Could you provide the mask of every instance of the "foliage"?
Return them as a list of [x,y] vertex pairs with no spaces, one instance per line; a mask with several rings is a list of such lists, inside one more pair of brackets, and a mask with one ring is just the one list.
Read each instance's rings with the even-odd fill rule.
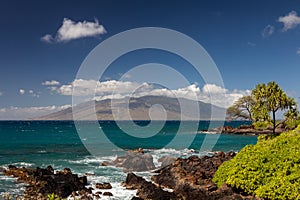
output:
[[254,103],[254,101],[252,97],[250,96],[244,96],[239,99],[231,106],[227,109],[227,116],[229,120],[238,119],[252,120],[252,116],[251,109]]
[[298,110],[294,109],[296,110],[290,109],[289,111],[285,113],[286,121],[284,123],[287,128],[292,129],[296,128],[300,123],[300,119]]
[[[285,92],[280,88],[278,84],[273,81],[266,84],[258,84],[252,91],[251,96],[245,96],[239,99],[231,106],[227,110],[227,119],[231,120],[234,119],[242,119],[251,120],[258,129],[267,128],[269,124],[272,125],[273,133],[275,133],[275,128],[281,124],[285,124],[290,128],[295,128],[298,122],[297,121],[299,118],[299,113],[297,107],[296,101],[292,98],[287,96]],[[276,111],[286,111],[284,115],[285,119],[281,121],[276,121]]]
[[48,199],[49,200],[62,200],[53,193],[51,194],[49,194],[47,195]]
[[292,129],[293,129],[299,125],[300,123],[300,119],[289,119],[291,120],[287,120],[285,123],[285,127],[286,127],[291,130]]
[[[278,84],[273,81],[266,84],[258,84],[252,91],[252,96],[255,102],[255,103],[252,110],[253,114],[253,117],[255,121],[269,121],[270,118],[272,118],[271,122],[273,126],[273,133],[275,133],[275,128],[281,123],[276,123],[276,112],[280,110],[288,110],[288,112],[284,115],[287,117],[291,116],[293,117],[297,115],[298,115],[297,107],[296,103],[294,99],[287,96],[285,92],[280,88]],[[268,116],[270,112],[271,116]]]
[[215,173],[213,181],[217,183],[220,186],[225,183],[239,190],[255,195],[260,198],[284,200],[288,199],[295,200],[300,200],[300,140],[300,125],[297,129],[284,133],[276,137],[274,135],[260,136],[257,145],[249,145],[245,147],[231,160],[223,163]]
[[269,127],[270,123],[267,121],[257,121],[259,122],[254,122],[253,124],[255,129],[260,130],[265,130]]

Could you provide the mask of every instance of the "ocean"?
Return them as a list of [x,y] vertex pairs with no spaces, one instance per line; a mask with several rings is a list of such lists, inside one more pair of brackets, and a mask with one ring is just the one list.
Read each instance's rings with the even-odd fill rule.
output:
[[[90,186],[94,186],[98,182],[110,182],[114,188],[110,191],[115,196],[111,197],[101,197],[101,199],[131,199],[134,195],[136,191],[124,190],[120,183],[125,180],[126,176],[122,169],[111,166],[101,166],[102,161],[112,161],[119,155],[124,155],[126,150],[133,149],[142,148],[153,156],[155,165],[159,167],[158,159],[164,155],[168,155],[176,157],[187,157],[193,155],[206,155],[210,154],[214,151],[238,151],[248,144],[255,144],[257,141],[257,136],[204,134],[201,130],[207,129],[209,125],[213,127],[219,126],[220,122],[215,122],[203,121],[197,122],[193,121],[184,123],[177,121],[168,121],[164,124],[158,121],[157,122],[137,121],[134,123],[125,121],[117,123],[112,121],[104,121],[96,122],[84,121],[75,123],[72,121],[0,121],[0,168],[5,168],[10,165],[29,167],[46,167],[50,164],[56,170],[62,170],[67,167],[71,169],[73,173],[81,175],[88,173],[88,182]],[[7,192],[11,194],[22,194],[26,186],[21,183],[16,183],[16,179],[10,177],[6,177],[0,174],[0,194]],[[243,124],[249,124],[249,122],[243,121],[231,121],[224,124],[236,127]],[[151,172],[139,172],[137,174],[142,176],[149,180],[151,176]],[[196,126],[198,129],[191,128]]]

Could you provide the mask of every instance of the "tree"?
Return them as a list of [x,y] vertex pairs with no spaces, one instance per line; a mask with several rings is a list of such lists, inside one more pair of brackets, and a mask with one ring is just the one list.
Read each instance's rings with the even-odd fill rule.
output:
[[229,120],[240,119],[250,120],[253,121],[252,117],[252,113],[251,110],[254,104],[254,101],[252,97],[250,96],[244,96],[239,99],[231,106],[227,109],[226,114],[227,112],[227,117]]
[[284,121],[276,124],[276,112],[280,110],[287,110],[285,117],[292,117],[290,116],[296,117],[293,115],[298,115],[297,105],[294,99],[287,96],[284,91],[280,88],[278,84],[273,81],[266,84],[258,84],[252,91],[252,97],[255,103],[252,110],[254,121],[270,120],[272,124],[273,134],[277,126]]

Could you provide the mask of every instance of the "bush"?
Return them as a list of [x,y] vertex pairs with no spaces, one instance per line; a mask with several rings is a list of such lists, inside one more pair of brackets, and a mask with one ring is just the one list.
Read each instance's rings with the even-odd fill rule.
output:
[[289,120],[288,120],[284,123],[287,128],[289,129],[293,129],[299,125],[300,123],[300,119],[291,119]]
[[219,168],[214,176],[213,181],[217,183],[220,187],[224,182],[237,190],[241,190],[249,194],[251,194],[261,198],[284,200],[288,199],[299,200],[300,198],[300,126],[295,130],[283,133],[279,136],[267,139],[266,137],[260,137],[256,145],[249,145],[244,148],[231,160],[223,163]]
[[270,123],[268,122],[263,121],[265,122],[258,121],[260,122],[254,122],[253,124],[255,129],[260,130],[266,130],[270,125]]

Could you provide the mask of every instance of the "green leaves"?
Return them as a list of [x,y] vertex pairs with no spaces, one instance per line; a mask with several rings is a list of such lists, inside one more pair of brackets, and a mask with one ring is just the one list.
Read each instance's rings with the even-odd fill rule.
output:
[[[275,132],[275,129],[278,124],[276,124],[275,113],[279,110],[288,110],[288,112],[290,112],[285,115],[286,117],[294,115],[298,115],[297,107],[296,103],[294,99],[287,96],[284,91],[280,88],[278,84],[273,81],[266,84],[258,84],[252,92],[253,100],[254,98],[255,103],[252,110],[254,118],[254,121],[270,121],[270,118],[272,118],[271,123],[272,121],[273,127],[273,132]],[[268,114],[271,113],[271,116]]]
[[[227,109],[227,117],[229,120],[236,119],[244,119],[253,121],[254,125],[261,122],[266,123],[272,124],[274,134],[277,126],[285,121],[291,120],[288,123],[294,128],[293,124],[295,120],[299,119],[299,114],[296,101],[292,98],[287,96],[285,92],[280,88],[278,84],[273,81],[266,84],[258,84],[252,91],[251,96],[245,96],[236,101],[234,104]],[[285,120],[278,123],[276,121],[276,112],[280,110],[285,110]]]
[[227,117],[229,120],[238,119],[252,120],[251,107],[253,106],[254,102],[254,101],[251,96],[245,96],[243,97],[242,97],[235,102],[234,105],[230,106],[227,110]]
[[261,198],[284,200],[288,199],[295,200],[300,200],[300,125],[297,129],[284,133],[276,137],[259,137],[259,142],[255,145],[249,145],[244,148],[231,160],[222,164],[214,176],[213,181],[217,183],[220,187],[224,182],[237,189],[242,190],[250,194],[253,194]]

